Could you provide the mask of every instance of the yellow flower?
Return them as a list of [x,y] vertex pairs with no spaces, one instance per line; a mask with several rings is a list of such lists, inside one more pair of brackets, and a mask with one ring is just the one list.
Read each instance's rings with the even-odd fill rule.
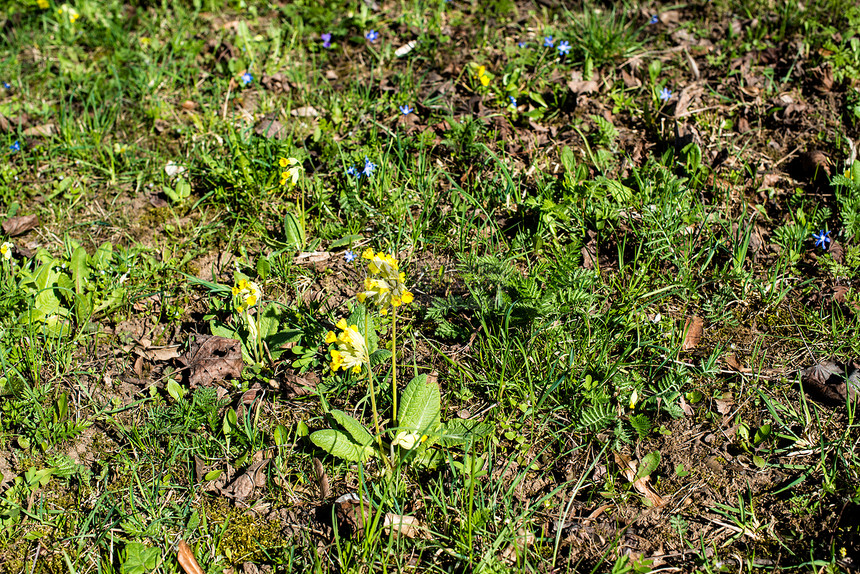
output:
[[65,16],[72,25],[80,18],[80,14],[72,7],[67,4],[63,4],[57,11],[58,16],[61,17]]
[[395,307],[413,302],[413,295],[405,287],[405,273],[398,271],[398,262],[393,256],[380,252],[375,254],[372,248],[368,248],[361,257],[369,261],[368,268],[372,276],[367,277],[364,282],[365,291],[358,293],[357,297],[362,303],[369,299],[380,308],[380,314],[387,314],[389,305]]
[[262,296],[262,292],[259,286],[255,283],[242,278],[232,289],[234,308],[240,313],[256,305]]
[[476,76],[482,85],[485,86],[489,85],[490,81],[489,77],[486,73],[486,67],[482,65],[478,67]]
[[14,247],[12,243],[8,241],[0,244],[0,255],[4,259],[9,261],[12,257],[12,251]]
[[332,330],[327,333],[325,340],[327,344],[337,343],[337,348],[330,351],[332,359],[330,366],[332,371],[351,369],[354,374],[360,374],[363,365],[369,362],[369,355],[365,340],[356,325],[348,325],[345,319],[341,318],[335,326],[342,331],[340,335],[336,335]]
[[280,158],[279,163],[280,167],[285,168],[290,167],[281,173],[280,183],[282,186],[289,184],[292,188],[296,185],[300,176],[302,168],[297,159],[293,158]]
[[38,0],[37,3],[39,8],[44,10],[45,9],[49,8],[49,4],[48,0]]

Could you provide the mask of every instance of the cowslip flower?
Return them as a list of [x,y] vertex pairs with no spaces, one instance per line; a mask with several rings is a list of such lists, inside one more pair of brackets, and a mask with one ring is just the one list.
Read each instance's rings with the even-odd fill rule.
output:
[[328,332],[325,338],[327,344],[336,344],[337,348],[330,351],[331,359],[330,367],[332,371],[351,369],[354,374],[359,374],[364,364],[369,363],[369,354],[365,340],[356,325],[348,325],[345,319],[341,318],[335,326],[342,331],[338,336],[332,331]]
[[14,143],[9,146],[9,148],[12,152],[16,152],[20,151],[21,148],[20,143],[17,139]]
[[489,77],[486,73],[486,67],[482,65],[478,67],[476,75],[481,84],[485,87],[489,85],[490,81]]
[[241,278],[232,288],[233,300],[233,304],[236,310],[240,313],[255,306],[260,300],[262,296],[262,292],[260,288],[256,283]]
[[553,36],[546,36],[544,39],[544,47],[553,47],[554,43]]
[[571,47],[568,41],[562,40],[564,41],[559,42],[557,49],[560,56],[566,55],[570,51]]
[[297,159],[291,157],[289,158],[280,158],[279,163],[280,167],[289,169],[287,169],[281,173],[280,185],[285,185],[289,184],[291,188],[297,184],[302,168]]
[[241,79],[243,85],[247,85],[251,83],[253,81],[253,77],[250,73],[246,71],[246,72],[242,74]]
[[379,37],[379,33],[374,30],[370,30],[365,34],[365,38],[372,43],[376,41]]
[[404,105],[399,106],[399,109],[403,115],[408,115],[415,109],[411,108],[408,104]]
[[662,101],[667,102],[672,97],[672,93],[671,90],[666,87],[663,87],[659,93],[659,97]]
[[376,169],[377,165],[371,162],[366,155],[364,159],[365,162],[364,167],[362,172],[365,176],[369,178],[373,173]]
[[8,241],[0,244],[0,256],[4,259],[9,261],[12,257],[12,253],[14,246],[12,243]]
[[57,11],[57,15],[61,17],[65,16],[68,20],[70,24],[74,24],[80,17],[80,14],[73,7],[63,4]]
[[411,450],[411,449],[427,440],[428,436],[426,435],[421,436],[418,432],[403,430],[398,432],[395,438],[392,442],[393,445],[402,447],[407,450]]
[[330,48],[331,46],[332,33],[321,33],[321,38],[323,42],[323,47],[326,48]]
[[833,240],[830,237],[830,231],[821,230],[817,233],[813,233],[812,237],[815,242],[815,246],[818,247],[820,246],[823,250],[827,250],[827,244]]
[[364,285],[365,291],[358,293],[357,297],[359,301],[363,303],[368,299],[380,308],[380,313],[384,315],[388,313],[388,307],[397,307],[403,304],[407,304],[413,302],[413,294],[405,288],[405,273],[398,271],[398,261],[392,256],[381,252],[375,253],[371,247],[362,254],[362,258],[369,260],[368,269],[371,275],[365,278]]

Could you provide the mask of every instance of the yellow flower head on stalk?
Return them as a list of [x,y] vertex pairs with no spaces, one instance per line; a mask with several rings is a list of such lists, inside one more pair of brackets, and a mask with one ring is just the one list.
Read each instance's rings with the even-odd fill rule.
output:
[[302,169],[298,159],[292,158],[280,158],[279,163],[280,167],[287,169],[281,173],[280,180],[281,186],[288,185],[293,188],[298,182]]
[[335,335],[334,331],[329,331],[324,341],[328,344],[337,343],[337,348],[330,351],[332,360],[330,366],[332,371],[351,369],[354,374],[360,374],[363,365],[369,362],[369,355],[365,340],[356,325],[348,325],[345,319],[341,318],[335,326],[342,331],[340,335]]
[[12,257],[12,251],[14,247],[12,243],[7,241],[0,244],[0,256],[4,259],[9,261]]
[[259,286],[255,283],[241,278],[232,289],[234,307],[240,313],[256,305],[260,300],[262,296],[262,292]]
[[48,0],[37,0],[37,4],[39,8],[44,10],[45,9],[49,8],[49,4]]
[[57,11],[57,15],[61,17],[65,16],[72,25],[80,18],[80,14],[72,7],[67,4],[63,4]]
[[398,261],[392,256],[381,252],[375,253],[372,248],[368,248],[361,257],[368,260],[368,269],[372,275],[365,278],[364,285],[365,291],[358,293],[358,300],[363,303],[368,299],[380,308],[380,314],[387,314],[389,306],[397,307],[404,303],[408,304],[413,301],[413,295],[405,287],[405,273],[398,271]]
[[480,82],[484,87],[488,86],[490,82],[490,78],[486,73],[486,67],[482,65],[478,67],[476,76]]

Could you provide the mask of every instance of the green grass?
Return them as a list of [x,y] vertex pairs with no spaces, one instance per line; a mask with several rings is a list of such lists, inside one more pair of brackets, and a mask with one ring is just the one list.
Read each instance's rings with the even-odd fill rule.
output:
[[[0,221],[36,214],[34,230],[1,232],[0,333],[0,572],[178,573],[177,544],[184,539],[207,574],[258,568],[289,572],[643,572],[661,568],[713,572],[759,569],[833,573],[857,567],[858,507],[855,405],[823,403],[801,386],[800,370],[824,359],[857,360],[860,164],[848,162],[856,138],[860,15],[852,3],[721,1],[671,5],[489,1],[131,3],[83,0],[68,5],[16,0],[0,17],[0,62]],[[364,278],[379,279],[361,255],[368,249],[396,257],[412,299],[392,310]],[[331,369],[331,349],[360,354],[361,348],[325,342],[344,333],[343,317],[369,349],[358,372]],[[801,153],[816,149],[827,157],[825,178],[787,173]],[[215,362],[202,370],[192,357],[208,334],[240,339],[239,346],[206,351]],[[356,527],[337,498],[352,492],[366,499],[366,514]],[[674,116],[685,87],[694,95],[685,115]],[[811,237],[824,229],[834,241],[826,252]],[[281,179],[291,166],[300,170],[295,188]],[[700,339],[688,332],[694,317],[705,325]],[[684,128],[694,128],[692,142],[675,140]],[[385,526],[402,516],[414,529]],[[790,114],[784,95],[806,108]],[[367,306],[355,294],[369,290]]]

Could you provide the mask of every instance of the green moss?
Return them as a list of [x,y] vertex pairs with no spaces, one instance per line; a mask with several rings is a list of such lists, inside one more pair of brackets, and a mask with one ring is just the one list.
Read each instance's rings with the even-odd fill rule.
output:
[[218,551],[235,564],[239,564],[245,561],[263,561],[267,559],[266,554],[261,550],[281,545],[283,542],[279,524],[249,512],[244,509],[232,507],[227,500],[220,498],[203,504],[209,523],[216,526],[216,531],[223,531],[218,546]]

